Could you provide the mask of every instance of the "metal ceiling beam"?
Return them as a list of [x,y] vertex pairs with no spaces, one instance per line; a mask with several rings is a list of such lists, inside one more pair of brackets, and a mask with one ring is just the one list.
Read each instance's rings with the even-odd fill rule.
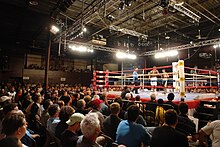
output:
[[[205,46],[219,44],[220,42],[220,38],[216,38],[218,39],[214,39],[202,41],[195,43],[191,44],[187,44],[179,46],[177,46],[165,49],[162,51],[177,50],[183,50],[193,48]],[[152,50],[154,51],[150,51],[143,53],[142,57],[143,56],[146,56],[153,55],[157,53],[162,52],[161,50]]]
[[[161,34],[164,33],[168,33],[173,32],[177,30],[181,30],[192,26],[196,24],[192,23],[187,25],[182,26],[177,29],[175,29],[167,31],[161,32]],[[149,35],[149,37],[154,37],[158,35],[159,34],[155,34],[153,35]],[[202,23],[209,21],[207,20],[204,20],[202,21],[199,22]],[[159,27],[155,27],[152,29],[148,31],[151,31],[158,28]],[[158,26],[161,27],[161,26],[162,25]]]
[[196,1],[194,0],[192,1],[194,2],[200,7],[207,12],[216,19],[220,22],[220,18],[219,18],[208,10]]
[[[119,20],[115,20],[114,23],[113,21],[111,25],[116,25],[116,26],[122,22],[122,21],[130,19],[132,16],[133,18],[133,14],[138,13],[139,13],[140,10],[143,11],[140,9],[138,8],[144,4],[142,3],[146,3],[144,2],[143,2],[139,4],[134,7],[131,8],[127,11],[123,11],[125,12],[120,15],[120,19]],[[91,35],[94,35],[104,30],[109,28],[110,26],[106,27],[105,27],[94,33]]]
[[184,3],[192,9],[196,11],[203,16],[209,20],[214,23],[216,23],[216,22],[203,13],[198,10],[194,7],[190,5],[188,3]]
[[140,37],[144,38],[142,39],[147,39],[148,37],[149,36],[135,31],[134,30],[130,30],[125,28],[123,28],[113,25],[111,25],[110,28],[110,30],[118,31],[119,32],[133,36]]
[[170,3],[169,6],[173,6],[172,7],[180,12],[181,12],[187,16],[198,22],[200,22],[198,21],[202,18],[196,14],[182,5],[178,5],[175,3]]
[[87,22],[91,19],[91,15],[92,17],[94,13],[99,11],[102,7],[108,3],[109,3],[113,0],[106,1],[100,0],[95,0],[95,1],[91,7],[86,7],[89,9],[86,13],[82,14],[82,16],[75,21],[72,26],[67,29],[67,30],[62,32],[58,35],[55,37],[54,41],[57,42],[61,36],[62,39],[62,37],[66,37],[70,36],[80,30],[82,26],[82,22]]

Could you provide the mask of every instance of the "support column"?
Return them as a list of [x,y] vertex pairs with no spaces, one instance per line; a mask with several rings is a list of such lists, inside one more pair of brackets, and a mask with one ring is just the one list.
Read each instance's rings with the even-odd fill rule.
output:
[[46,60],[45,76],[45,93],[48,88],[48,75],[50,60],[50,56],[51,42],[51,34],[49,31],[48,40],[48,46]]

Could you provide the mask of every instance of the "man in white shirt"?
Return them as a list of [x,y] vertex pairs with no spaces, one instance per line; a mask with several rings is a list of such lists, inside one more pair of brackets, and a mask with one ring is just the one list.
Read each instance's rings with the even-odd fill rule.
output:
[[211,140],[212,140],[212,147],[220,147],[220,120],[216,120],[214,121],[213,121],[207,124],[207,125],[200,129],[199,134],[199,138],[200,144],[204,144],[205,143],[204,140],[205,136],[208,135],[209,135]]

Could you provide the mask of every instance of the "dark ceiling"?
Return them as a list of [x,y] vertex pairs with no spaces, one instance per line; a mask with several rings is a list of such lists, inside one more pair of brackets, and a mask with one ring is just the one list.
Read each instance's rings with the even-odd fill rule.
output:
[[[179,0],[173,1],[177,4],[184,2],[183,6],[197,15],[202,18],[197,22],[181,12],[177,11],[171,7],[163,9],[161,2],[165,0],[38,0],[38,5],[30,5],[29,0],[0,0],[0,17],[1,21],[0,26],[1,35],[0,42],[3,43],[20,44],[26,47],[31,46],[35,46],[41,48],[45,48],[47,44],[48,30],[51,24],[55,24],[62,28],[62,32],[55,36],[53,38],[54,43],[61,39],[63,41],[76,41],[89,42],[94,35],[103,35],[107,40],[107,46],[114,48],[134,48],[140,52],[154,50],[163,47],[168,47],[189,44],[191,41],[196,42],[216,38],[220,38],[220,0]],[[81,37],[76,37],[81,30],[84,25],[89,31]],[[111,29],[111,25],[120,28],[118,31]],[[119,11],[119,8],[124,2],[124,9]],[[131,6],[126,6],[130,3],[131,1]],[[128,31],[123,31],[124,28]]]

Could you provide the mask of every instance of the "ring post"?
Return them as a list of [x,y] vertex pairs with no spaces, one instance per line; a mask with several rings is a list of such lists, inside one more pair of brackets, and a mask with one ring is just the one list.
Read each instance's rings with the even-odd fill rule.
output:
[[180,90],[180,95],[181,101],[184,101],[185,93],[185,80],[184,65],[184,61],[183,60],[179,60],[178,62],[179,76]]
[[173,76],[173,81],[174,93],[178,88],[178,69],[177,65],[178,67],[178,62],[172,62],[172,66]]

